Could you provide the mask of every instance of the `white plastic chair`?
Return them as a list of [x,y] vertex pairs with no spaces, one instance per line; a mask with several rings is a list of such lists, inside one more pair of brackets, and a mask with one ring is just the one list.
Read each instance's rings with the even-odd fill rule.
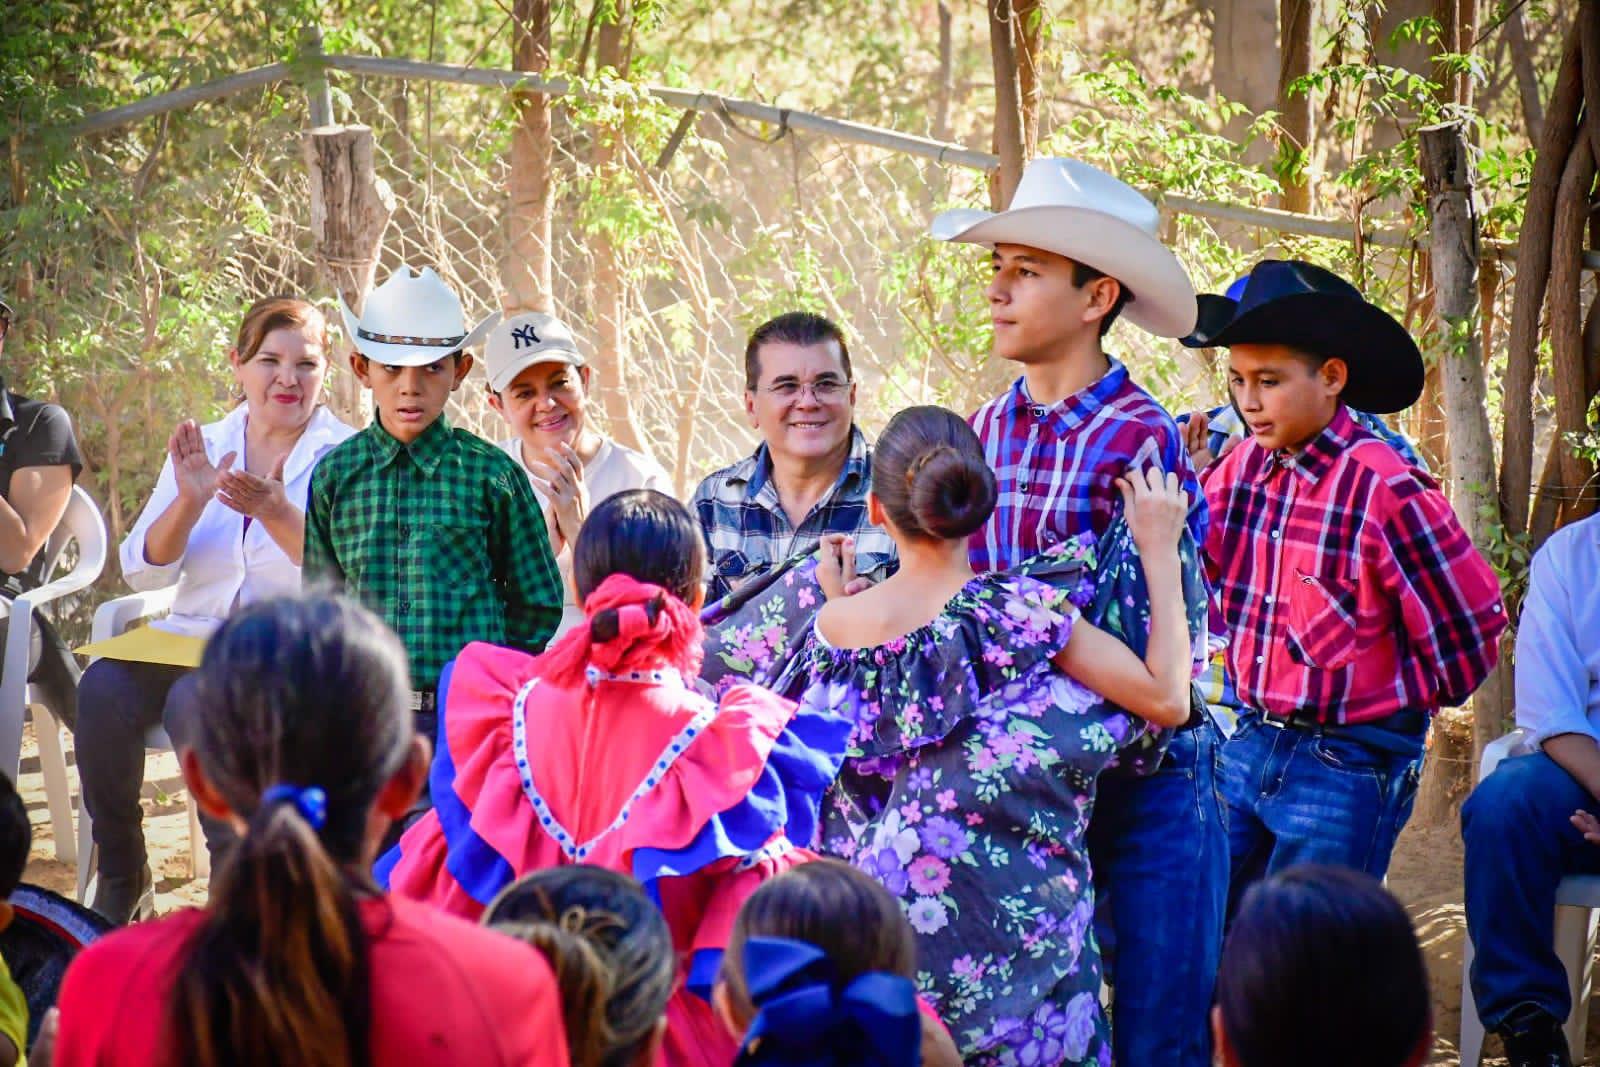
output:
[[41,768],[58,859],[71,863],[78,859],[73,833],[71,803],[59,722],[36,688],[27,681],[35,612],[45,604],[87,588],[100,576],[106,562],[108,537],[105,523],[94,501],[82,487],[73,486],[64,515],[46,542],[46,575],[52,575],[68,544],[76,543],[79,557],[70,571],[14,599],[9,606],[10,616],[0,677],[0,768],[15,782],[20,771],[21,742],[25,715],[32,711],[40,753]]
[[[178,588],[174,585],[159,589],[131,594],[105,602],[97,609],[92,626],[92,640],[96,642],[118,636],[142,620],[163,615],[171,609]],[[97,875],[97,852],[93,840],[91,815],[80,802],[78,824],[77,848],[79,857],[77,892],[79,902],[87,904],[91,898]],[[209,877],[210,860],[199,822],[198,811],[191,795],[185,788],[184,797],[188,818],[191,877]],[[165,730],[156,725],[145,734],[146,749],[170,751],[173,745]]]
[[[1554,946],[1566,972],[1573,1007],[1563,1029],[1575,1063],[1583,1061],[1587,1032],[1588,1007],[1593,988],[1594,966],[1600,910],[1600,876],[1585,875],[1564,877],[1557,887]],[[1470,981],[1470,970],[1474,955],[1470,935],[1464,939],[1463,954],[1461,1018],[1459,1047],[1461,1067],[1476,1067],[1481,1061],[1485,1032],[1478,1015]],[[1515,752],[1524,743],[1524,731],[1518,729],[1486,746],[1480,766],[1479,782],[1488,777],[1503,759]]]

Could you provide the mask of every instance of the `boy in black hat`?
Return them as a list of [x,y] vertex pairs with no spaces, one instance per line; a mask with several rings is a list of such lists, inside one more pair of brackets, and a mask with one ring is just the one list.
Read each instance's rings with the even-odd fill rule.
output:
[[1493,667],[1506,620],[1495,573],[1473,546],[1437,484],[1351,418],[1346,405],[1381,414],[1403,410],[1421,394],[1422,356],[1402,326],[1340,278],[1307,262],[1268,260],[1255,266],[1238,300],[1202,295],[1199,328],[1183,342],[1191,347],[1229,347],[1229,389],[1253,436],[1208,470],[1203,483],[1212,514],[1205,555],[1230,635],[1226,661],[1244,707],[1237,730],[1221,749],[1219,790],[1228,812],[1234,902],[1251,882],[1290,865],[1310,862],[1347,866],[1381,878],[1413,801],[1428,722],[1441,705],[1463,703]]

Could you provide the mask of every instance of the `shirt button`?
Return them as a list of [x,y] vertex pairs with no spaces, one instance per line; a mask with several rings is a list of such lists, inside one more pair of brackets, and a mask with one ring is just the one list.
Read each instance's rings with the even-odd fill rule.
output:
[[1270,595],[1266,595],[1264,599],[1264,603],[1268,605],[1272,604],[1274,601],[1274,596]]
[[1020,491],[1027,491],[1029,488],[1029,483],[1025,482],[1020,482],[1018,487]]
[[1041,418],[1045,416],[1047,409],[1041,406],[1033,406],[1030,410],[1033,417],[1037,418]]
[[1271,538],[1275,540],[1280,538],[1281,531],[1277,530],[1273,530],[1271,533]]
[[1254,661],[1259,665],[1264,663],[1264,656],[1258,655]]
[[411,607],[411,603],[408,601],[401,601],[398,606],[398,609],[401,614],[409,614]]
[[410,526],[402,525],[399,530],[399,532],[401,539],[409,539],[411,533]]

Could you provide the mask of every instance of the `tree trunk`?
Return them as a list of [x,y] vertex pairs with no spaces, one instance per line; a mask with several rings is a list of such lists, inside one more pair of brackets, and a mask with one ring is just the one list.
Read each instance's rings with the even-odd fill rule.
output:
[[[1578,139],[1568,160],[1559,189],[1554,227],[1548,297],[1549,325],[1555,393],[1556,438],[1558,450],[1561,509],[1558,526],[1585,517],[1594,511],[1593,464],[1576,453],[1569,443],[1569,434],[1581,434],[1586,429],[1588,404],[1581,319],[1582,254],[1586,235],[1591,192],[1596,174],[1594,155],[1587,138]],[[1585,4],[1584,15],[1593,14],[1592,6]]]
[[1582,90],[1580,36],[1575,27],[1569,37],[1546,116],[1528,191],[1517,255],[1517,272],[1507,344],[1507,365],[1504,377],[1503,413],[1504,423],[1500,479],[1500,510],[1507,533],[1515,537],[1527,531],[1531,492],[1533,436],[1532,391],[1537,368],[1540,317],[1550,270],[1552,229],[1559,183],[1574,142]]
[[[1441,29],[1440,47],[1444,53],[1463,54],[1470,52],[1476,37],[1478,20],[1476,0],[1437,0],[1435,15]],[[1436,63],[1432,77],[1439,87],[1438,96],[1442,103],[1455,103],[1470,107],[1473,97],[1473,85],[1469,72],[1452,72],[1444,63]]]
[[991,51],[995,85],[994,147],[1001,161],[995,183],[991,189],[991,198],[995,210],[1004,210],[1010,203],[1026,160],[1021,100],[1020,78],[1012,23],[1014,16],[1011,0],[986,0],[988,5]]
[[1291,88],[1297,80],[1309,75],[1312,68],[1315,0],[1280,0],[1280,26],[1281,46],[1278,97],[1281,137],[1277,163],[1281,188],[1281,205],[1284,210],[1303,213],[1310,211],[1311,191],[1308,172],[1312,143],[1313,102],[1310,91]]
[[[325,287],[335,289],[354,312],[360,314],[367,291],[372,287],[383,235],[397,204],[387,184],[376,176],[372,130],[364,126],[327,126],[308,131],[302,139],[302,153],[310,174],[311,228],[319,270]],[[366,396],[344,360],[331,360],[328,407],[351,426],[367,423]]]
[[[1419,132],[1418,152],[1428,200],[1436,327],[1444,341],[1440,351],[1440,373],[1449,428],[1450,497],[1467,533],[1482,553],[1490,550],[1496,524],[1491,521],[1497,507],[1493,446],[1488,416],[1482,349],[1475,323],[1478,306],[1479,238],[1465,125],[1458,122],[1425,128]],[[1473,702],[1474,758],[1500,733],[1509,708],[1502,704],[1507,688],[1498,677],[1482,687]],[[1473,765],[1435,761],[1430,774],[1470,774]]]
[[1543,111],[1539,84],[1533,62],[1531,46],[1527,36],[1525,12],[1522,4],[1516,4],[1505,18],[1504,29],[1509,45],[1509,51],[1517,84],[1529,142],[1538,146],[1542,137]]
[[[553,311],[551,247],[552,235],[552,167],[551,104],[548,94],[518,90],[512,97],[518,118],[510,145],[508,252],[502,267],[508,312]],[[548,70],[551,44],[551,0],[516,0],[513,15],[513,65],[516,70],[542,74]]]
[[[597,334],[593,364],[610,437],[629,448],[647,450],[630,401],[629,346],[626,317],[626,296],[621,257],[612,237],[601,228],[591,236],[593,309]],[[619,78],[628,76],[627,49],[632,12],[630,0],[617,0],[611,18],[602,21],[596,32],[596,69],[611,68]],[[617,140],[624,135],[621,129],[598,131],[593,141],[592,164],[596,176],[613,176],[621,169]]]
[[[1278,36],[1278,6],[1276,0],[1214,0],[1212,33],[1213,51],[1212,82],[1218,95],[1247,109],[1250,114],[1230,120],[1225,132],[1234,141],[1244,138],[1252,118],[1274,108],[1277,101],[1277,81],[1280,70],[1280,54]],[[1270,161],[1270,143],[1258,138],[1246,148],[1246,159],[1253,165],[1264,165]]]
[[1015,51],[1017,59],[1020,103],[1023,137],[1023,160],[1031,159],[1037,154],[1041,92],[1039,70],[1043,15],[1041,0],[1014,0]]
[[939,29],[938,44],[938,69],[933,137],[940,142],[947,142],[951,139],[950,112],[954,90],[954,74],[953,17],[948,0],[940,0],[937,8]]

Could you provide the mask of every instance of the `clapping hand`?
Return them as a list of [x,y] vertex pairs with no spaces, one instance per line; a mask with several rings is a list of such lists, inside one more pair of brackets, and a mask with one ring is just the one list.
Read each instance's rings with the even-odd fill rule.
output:
[[180,498],[200,508],[211,500],[217,490],[220,472],[230,467],[238,455],[231,451],[224,455],[218,464],[213,465],[207,455],[205,442],[198,424],[193,420],[185,420],[176,427],[169,438],[168,449]]
[[224,470],[216,477],[216,496],[221,503],[240,514],[259,520],[269,520],[282,514],[289,506],[284,483],[286,455],[278,460],[272,471],[265,479],[243,470]]
[[590,507],[590,499],[583,478],[583,462],[574,449],[562,441],[546,451],[547,462],[529,464],[534,482],[550,502],[560,537],[565,545],[573,543]]
[[1587,842],[1596,845],[1600,845],[1600,819],[1585,810],[1578,810],[1569,818],[1572,825],[1580,831]]

